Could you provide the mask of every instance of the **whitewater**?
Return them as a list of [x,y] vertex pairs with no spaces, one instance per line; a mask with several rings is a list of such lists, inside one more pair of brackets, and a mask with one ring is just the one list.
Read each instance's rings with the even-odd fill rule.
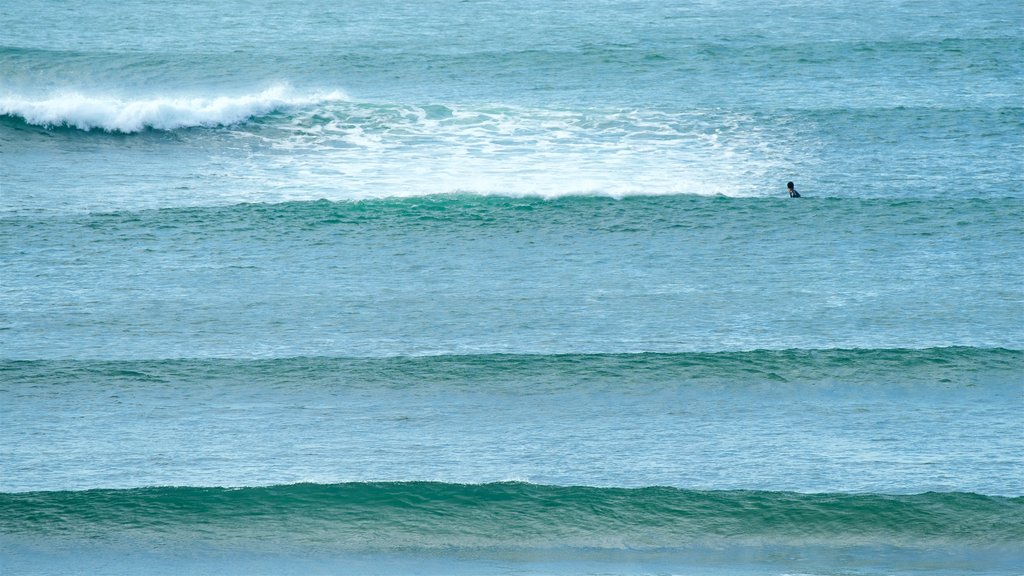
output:
[[88,131],[94,129],[111,132],[134,133],[146,129],[169,130],[192,127],[211,127],[231,125],[287,107],[299,107],[346,99],[345,95],[339,92],[297,98],[286,85],[276,85],[256,94],[235,97],[219,96],[211,98],[195,97],[156,97],[145,99],[126,99],[77,92],[57,93],[41,99],[7,98],[0,100],[0,114],[20,118],[29,124],[47,127],[69,127]]

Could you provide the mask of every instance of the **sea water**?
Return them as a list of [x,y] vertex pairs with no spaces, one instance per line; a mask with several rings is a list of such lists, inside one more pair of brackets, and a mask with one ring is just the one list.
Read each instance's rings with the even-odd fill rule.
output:
[[[0,568],[6,574],[1021,574],[1024,558],[1024,3],[987,0],[786,2],[488,1],[66,2],[13,0],[0,12]],[[794,181],[803,198],[788,199],[785,182]]]

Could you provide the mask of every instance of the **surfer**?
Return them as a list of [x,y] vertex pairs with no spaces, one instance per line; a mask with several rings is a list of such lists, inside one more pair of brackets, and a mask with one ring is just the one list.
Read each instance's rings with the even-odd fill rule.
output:
[[796,190],[792,181],[787,183],[787,187],[789,195],[789,197],[793,198],[797,198],[801,197],[799,193]]

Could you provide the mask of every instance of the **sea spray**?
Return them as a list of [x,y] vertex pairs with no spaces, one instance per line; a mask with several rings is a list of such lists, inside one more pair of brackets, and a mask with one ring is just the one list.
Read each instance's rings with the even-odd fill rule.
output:
[[348,99],[343,92],[299,94],[288,85],[280,84],[255,93],[232,96],[223,95],[209,96],[151,96],[139,95],[127,98],[95,93],[86,93],[74,91],[53,93],[40,98],[0,94],[0,115],[20,117],[30,124],[48,127],[69,127],[87,130],[97,129],[109,132],[134,133],[147,129],[172,130],[181,128],[225,126],[285,108]]

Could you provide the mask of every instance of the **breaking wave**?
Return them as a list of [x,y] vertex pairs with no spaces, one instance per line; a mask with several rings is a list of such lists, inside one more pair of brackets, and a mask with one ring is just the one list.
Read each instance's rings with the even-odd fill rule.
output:
[[292,107],[347,100],[347,95],[339,91],[326,92],[298,93],[286,84],[278,84],[256,93],[236,95],[200,96],[178,96],[156,95],[145,97],[124,98],[112,95],[84,93],[75,91],[55,92],[41,98],[13,95],[0,96],[0,115],[19,118],[29,124],[47,127],[69,127],[88,131],[96,129],[110,132],[133,133],[149,129],[172,130],[183,128],[225,126],[243,122],[248,119]]

